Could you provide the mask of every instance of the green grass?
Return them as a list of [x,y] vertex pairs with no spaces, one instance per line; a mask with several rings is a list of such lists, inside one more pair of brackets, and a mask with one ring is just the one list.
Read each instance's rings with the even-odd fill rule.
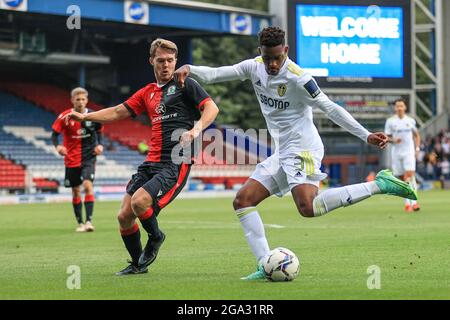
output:
[[[118,278],[114,273],[126,266],[127,254],[121,240],[116,219],[119,202],[97,202],[94,219],[97,230],[89,234],[76,234],[71,204],[49,204],[0,206],[0,299],[419,299],[450,299],[450,193],[442,191],[421,193],[422,212],[416,213],[404,213],[402,199],[385,196],[378,196],[348,208],[340,209],[321,218],[310,219],[300,218],[290,197],[269,199],[258,207],[265,223],[282,225],[286,228],[265,228],[271,247],[284,246],[294,251],[301,259],[301,274],[291,283],[245,282],[238,278],[254,271],[255,264],[239,224],[231,207],[231,199],[201,199],[177,200],[164,210],[159,218],[161,228],[166,232],[167,238],[156,261],[145,275]],[[69,290],[66,286],[68,265],[78,265],[81,269],[81,290]],[[375,264],[381,268],[381,290],[367,290],[367,267]]]

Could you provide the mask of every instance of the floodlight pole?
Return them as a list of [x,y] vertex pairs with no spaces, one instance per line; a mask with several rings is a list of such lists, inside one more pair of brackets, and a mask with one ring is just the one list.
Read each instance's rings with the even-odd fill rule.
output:
[[[444,110],[445,85],[444,72],[445,67],[443,49],[444,40],[443,25],[443,11],[444,9],[442,0],[431,0],[428,6],[421,0],[411,0],[412,24],[412,48],[413,58],[412,60],[413,90],[411,102],[411,110],[416,117],[418,123],[426,128],[427,126],[434,125],[435,117],[441,115]],[[429,41],[421,41],[419,35],[422,34],[429,34]],[[419,73],[426,76],[426,82],[419,82]],[[419,21],[419,12],[428,22]]]

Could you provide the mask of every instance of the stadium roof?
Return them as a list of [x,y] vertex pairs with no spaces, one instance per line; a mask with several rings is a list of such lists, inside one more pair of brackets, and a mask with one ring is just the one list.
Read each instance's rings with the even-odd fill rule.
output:
[[270,24],[271,17],[269,13],[260,11],[228,6],[204,3],[196,1],[175,0],[171,1],[153,0],[142,1],[122,0],[60,0],[56,1],[44,0],[23,0],[7,1],[3,0],[0,7],[0,11],[6,12],[11,11],[57,16],[80,16],[82,21],[87,19],[105,22],[114,22],[151,27],[158,27],[205,33],[251,35],[256,35],[261,28]]
[[[183,0],[174,0],[170,1],[156,0],[137,1],[126,0],[0,0],[0,60],[57,64],[64,63],[78,63],[109,64],[111,59],[103,53],[109,44],[132,44],[142,41],[150,41],[156,37],[173,37],[184,38],[217,35],[255,35],[265,26],[270,24],[271,15],[266,12],[235,7]],[[34,44],[40,36],[46,52],[24,52],[22,36],[28,37],[29,33],[30,41]],[[77,17],[80,23],[79,31],[69,28],[69,24]],[[83,50],[79,51],[81,40],[87,45]]]
[[231,6],[221,5],[202,2],[197,1],[177,0],[173,0],[169,2],[165,0],[146,0],[146,2],[151,3],[157,3],[166,5],[181,6],[194,8],[211,10],[220,11],[226,11],[231,12],[248,14],[261,16],[270,18],[272,15],[266,12],[262,11]]

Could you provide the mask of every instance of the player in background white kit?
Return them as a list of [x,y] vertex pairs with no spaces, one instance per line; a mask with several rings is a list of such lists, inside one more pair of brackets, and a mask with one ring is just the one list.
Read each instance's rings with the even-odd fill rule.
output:
[[387,145],[388,139],[384,133],[370,133],[363,127],[343,108],[334,103],[321,91],[313,78],[288,58],[288,48],[285,44],[285,32],[279,28],[269,27],[260,32],[259,39],[261,56],[254,59],[247,60],[233,66],[214,68],[184,65],[174,73],[180,86],[184,86],[184,80],[190,73],[206,83],[236,80],[251,80],[270,133],[278,143],[275,153],[257,166],[255,171],[238,192],[233,203],[236,214],[240,221],[249,245],[258,262],[258,271],[242,279],[251,280],[266,278],[261,263],[270,251],[262,221],[256,207],[259,203],[273,194],[281,195],[291,190],[298,212],[305,217],[316,217],[321,216],[337,208],[354,204],[375,194],[383,193],[416,199],[416,195],[408,184],[396,178],[387,169],[378,173],[375,181],[326,190],[318,194],[319,182],[327,176],[319,170],[324,152],[322,141],[313,123],[312,108],[320,108],[333,121],[367,143],[383,148]]
[[[406,114],[407,108],[406,102],[402,99],[397,99],[394,104],[395,110],[395,115],[386,120],[385,131],[389,138],[389,142],[392,143],[392,150],[391,154],[392,162],[392,170],[394,175],[409,183],[413,189],[417,190],[417,185],[415,176],[416,164],[416,155],[420,150],[420,136],[416,127],[416,121]],[[420,210],[420,207],[416,200],[405,199],[405,211],[410,212]]]

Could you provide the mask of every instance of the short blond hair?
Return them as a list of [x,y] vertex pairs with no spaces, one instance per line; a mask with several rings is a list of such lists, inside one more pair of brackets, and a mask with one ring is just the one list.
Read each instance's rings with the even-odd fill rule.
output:
[[155,56],[157,48],[161,48],[170,51],[175,54],[176,58],[178,54],[178,50],[177,46],[174,42],[164,39],[160,38],[158,38],[152,42],[150,48],[150,57],[152,58]]
[[84,95],[88,96],[88,91],[85,89],[81,87],[76,87],[78,88],[74,88],[71,92],[71,96],[72,98],[79,94],[86,94]]

